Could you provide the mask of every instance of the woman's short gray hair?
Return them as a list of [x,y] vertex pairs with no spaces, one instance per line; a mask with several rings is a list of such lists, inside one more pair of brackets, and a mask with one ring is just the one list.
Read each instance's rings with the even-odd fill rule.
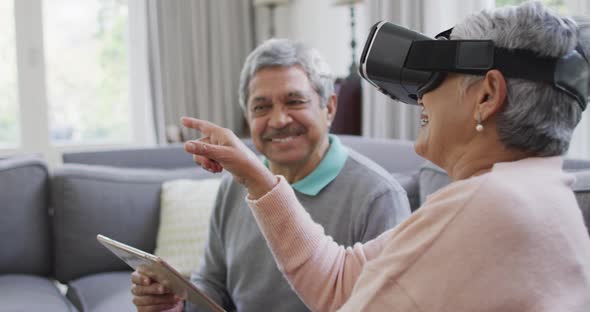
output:
[[281,66],[287,67],[294,66],[300,66],[307,75],[313,88],[320,95],[322,109],[326,105],[328,98],[334,94],[334,79],[328,64],[321,56],[317,50],[307,47],[303,43],[286,39],[269,39],[260,45],[253,51],[247,57],[242,69],[240,77],[239,94],[240,105],[245,112],[249,94],[249,85],[250,81],[257,71],[268,67]]
[[[507,78],[507,102],[502,111],[498,113],[497,123],[498,133],[501,142],[508,147],[532,153],[537,156],[550,156],[563,155],[567,151],[573,131],[581,118],[582,110],[574,99],[547,83],[519,79]],[[451,39],[486,39],[493,40],[496,46],[512,49],[526,49],[534,51],[543,56],[558,57],[572,50],[580,43],[586,56],[590,58],[590,21],[586,18],[564,18],[559,16],[535,1],[516,6],[501,7],[495,10],[487,10],[471,16],[455,27],[451,35]],[[466,76],[463,83],[463,91],[482,76]]]

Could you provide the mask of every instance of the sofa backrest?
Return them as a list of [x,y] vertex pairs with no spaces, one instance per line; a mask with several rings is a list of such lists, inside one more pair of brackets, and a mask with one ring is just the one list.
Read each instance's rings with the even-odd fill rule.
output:
[[52,274],[52,241],[50,227],[50,220],[48,204],[49,186],[49,176],[46,163],[36,156],[20,156],[0,160],[0,274],[29,274],[47,276]]
[[184,152],[181,144],[175,144],[163,146],[142,148],[78,152],[66,152],[62,154],[62,159],[64,163],[71,163],[132,168],[152,168],[169,169],[187,167],[194,163],[190,155]]
[[115,257],[96,241],[96,234],[102,234],[149,252],[154,252],[159,219],[160,192],[163,181],[185,178],[194,179],[211,177],[210,173],[192,166],[184,169],[168,170],[158,170],[66,164],[53,172],[51,183],[51,205],[54,211],[53,226],[54,230],[55,278],[64,283],[88,274],[109,271],[128,270],[127,265]]
[[[181,144],[135,149],[80,152],[67,152],[62,155],[63,162],[93,165],[97,165],[132,168],[153,168],[168,169],[195,166],[191,156],[184,151]],[[373,138],[349,135],[339,135],[343,143],[371,159],[383,167],[389,172],[402,173],[417,171],[419,167],[425,160],[416,154],[411,141]],[[256,152],[250,139],[245,138],[243,142],[249,147]]]
[[[405,189],[409,199],[412,210],[418,209],[420,202],[419,186],[417,176],[418,170],[425,160],[416,154],[413,146],[413,142],[405,140],[400,140],[373,138],[351,135],[339,135],[342,143],[374,161],[393,175]],[[63,163],[72,163],[121,167],[130,168],[152,168],[169,169],[173,168],[196,167],[190,155],[185,152],[181,144],[172,145],[137,149],[115,150],[63,153]],[[244,143],[258,154],[250,139],[244,138]]]
[[[182,144],[172,144],[170,145],[130,149],[122,149],[79,152],[66,152],[62,154],[62,159],[64,163],[70,163],[131,168],[173,169],[190,167],[195,165],[191,155],[185,152]],[[249,139],[244,139],[245,144],[249,147],[254,150],[252,143]]]
[[341,135],[340,138],[343,144],[351,148],[369,158],[384,168],[390,173],[409,174],[417,172],[421,165],[425,163],[425,159],[419,156],[415,153],[413,141],[389,139],[371,138],[359,136],[345,135]]

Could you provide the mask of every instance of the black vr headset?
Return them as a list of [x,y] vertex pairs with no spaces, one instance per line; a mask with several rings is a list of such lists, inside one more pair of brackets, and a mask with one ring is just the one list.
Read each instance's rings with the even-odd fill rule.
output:
[[589,100],[590,64],[589,57],[585,56],[580,46],[560,58],[542,57],[532,51],[519,49],[510,49],[495,47],[492,40],[449,40],[452,28],[438,35],[435,40],[421,34],[385,21],[381,21],[373,26],[364,47],[360,62],[360,73],[363,78],[373,85],[381,92],[396,100],[409,104],[416,104],[419,97],[439,86],[445,78],[447,72],[481,75],[492,69],[499,69],[505,77],[546,82],[575,99],[584,111]]

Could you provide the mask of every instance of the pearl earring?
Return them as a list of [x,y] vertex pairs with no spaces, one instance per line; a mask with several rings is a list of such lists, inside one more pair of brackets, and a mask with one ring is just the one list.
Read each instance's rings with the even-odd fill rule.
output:
[[478,117],[477,124],[475,128],[477,132],[481,132],[485,129],[484,128],[481,122],[482,122],[481,111],[478,112]]

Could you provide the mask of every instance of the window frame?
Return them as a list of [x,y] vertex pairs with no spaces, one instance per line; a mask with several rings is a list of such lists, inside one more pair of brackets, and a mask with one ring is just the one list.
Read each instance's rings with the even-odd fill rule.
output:
[[46,82],[46,71],[44,53],[43,12],[43,0],[8,0],[14,3],[15,40],[17,67],[17,89],[19,112],[18,126],[20,134],[20,141],[16,147],[0,148],[0,157],[21,154],[41,154],[50,165],[61,164],[61,153],[66,152],[94,150],[134,148],[142,146],[152,146],[156,144],[151,105],[150,82],[148,72],[147,27],[147,19],[144,1],[129,0],[129,48],[128,55],[133,56],[128,58],[129,72],[129,92],[131,137],[129,142],[106,143],[87,142],[57,143],[51,142],[49,130],[49,106]]

